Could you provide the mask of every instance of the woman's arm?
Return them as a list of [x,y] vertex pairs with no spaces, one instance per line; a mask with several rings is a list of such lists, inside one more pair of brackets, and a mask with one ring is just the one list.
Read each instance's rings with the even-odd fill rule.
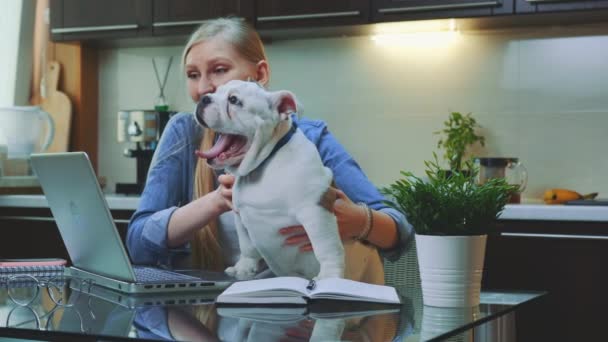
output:
[[382,249],[389,249],[394,247],[398,242],[398,236],[396,223],[390,216],[380,211],[371,209],[372,218],[368,220],[368,209],[364,206],[353,203],[343,191],[336,189],[337,200],[334,205],[334,209],[338,222],[343,238],[355,239],[361,236],[366,228],[370,230],[365,240],[374,245]]
[[231,175],[222,175],[218,178],[220,185],[217,190],[210,193],[186,205],[175,210],[169,221],[167,237],[167,244],[170,248],[180,246],[192,239],[193,234],[223,213],[227,211],[231,210],[232,187],[235,178]]

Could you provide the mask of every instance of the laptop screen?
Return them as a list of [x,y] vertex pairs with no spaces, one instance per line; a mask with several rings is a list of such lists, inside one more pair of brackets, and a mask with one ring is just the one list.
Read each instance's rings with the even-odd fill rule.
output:
[[67,250],[74,266],[93,273],[124,281],[133,282],[135,277],[129,258],[117,230],[94,171],[86,153],[82,152],[31,154],[31,160],[32,166],[37,175]]

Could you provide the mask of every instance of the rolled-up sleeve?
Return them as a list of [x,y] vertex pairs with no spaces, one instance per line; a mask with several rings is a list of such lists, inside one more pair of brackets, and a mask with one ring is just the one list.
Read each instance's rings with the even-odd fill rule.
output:
[[332,170],[336,185],[355,203],[363,202],[373,209],[388,214],[395,222],[399,241],[391,249],[378,249],[383,257],[391,261],[395,261],[409,248],[413,234],[413,228],[406,218],[404,214],[386,204],[386,199],[371,182],[358,164],[328,130],[326,125],[321,121],[301,120],[298,124],[305,134],[317,147],[324,164]]
[[195,165],[194,150],[200,140],[200,136],[189,114],[181,113],[174,116],[168,123],[154,155],[148,174],[145,188],[142,194],[138,208],[130,220],[127,236],[127,246],[132,262],[138,264],[167,264],[172,255],[179,252],[183,252],[183,248],[175,249],[168,248],[167,241],[168,224],[172,215],[179,206],[189,203],[192,197],[193,174]]

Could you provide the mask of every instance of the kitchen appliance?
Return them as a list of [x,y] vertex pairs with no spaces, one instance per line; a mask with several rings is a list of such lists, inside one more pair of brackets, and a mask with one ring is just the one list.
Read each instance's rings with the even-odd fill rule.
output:
[[145,185],[148,170],[155,150],[162,133],[169,119],[176,112],[170,111],[142,110],[122,110],[118,112],[117,129],[117,138],[118,142],[127,144],[129,146],[123,151],[123,155],[129,158],[135,158],[136,162],[137,172],[136,183],[116,183],[116,193],[123,194],[141,194]]
[[4,171],[4,176],[27,176],[32,174],[29,164],[29,160],[30,154],[34,153],[45,152],[50,145],[54,137],[55,124],[52,118],[49,114],[38,107],[34,106],[15,106],[13,107],[0,107],[0,150],[2,153],[0,169]]
[[493,178],[505,178],[509,184],[518,186],[518,190],[510,196],[509,203],[521,203],[521,193],[524,191],[527,184],[527,170],[518,158],[504,157],[482,157],[474,159],[479,169],[478,178],[478,183],[482,184]]

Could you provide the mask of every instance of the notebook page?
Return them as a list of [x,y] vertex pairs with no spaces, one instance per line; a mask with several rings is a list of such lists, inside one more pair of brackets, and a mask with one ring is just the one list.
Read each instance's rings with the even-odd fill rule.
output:
[[237,282],[228,287],[220,296],[224,297],[235,296],[243,297],[244,296],[250,296],[254,297],[261,296],[284,296],[288,295],[299,296],[305,296],[307,293],[306,287],[308,284],[308,280],[296,277],[277,277],[275,278],[261,279]]
[[399,304],[400,300],[396,290],[392,287],[359,282],[347,279],[335,278],[328,278],[317,281],[315,289],[311,291],[310,296],[316,299],[346,299],[387,303],[392,303]]

